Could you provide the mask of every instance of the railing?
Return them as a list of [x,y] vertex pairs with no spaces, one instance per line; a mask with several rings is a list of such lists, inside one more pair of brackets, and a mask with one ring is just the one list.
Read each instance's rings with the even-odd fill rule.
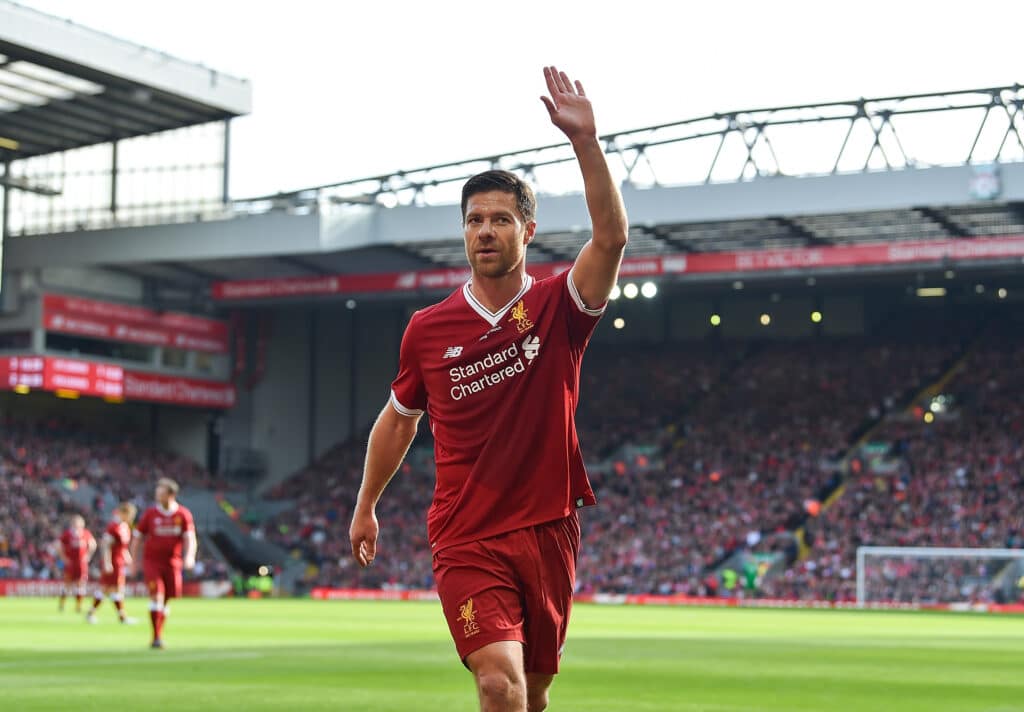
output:
[[[1024,86],[1016,84],[999,87],[721,112],[681,121],[602,135],[601,139],[617,180],[634,187],[747,181],[778,176],[811,176],[866,171],[885,171],[942,166],[1024,161]],[[97,180],[122,192],[142,177],[160,199],[154,200],[138,194],[112,208],[109,192],[89,201],[69,204],[66,196],[32,195],[12,202],[10,234],[35,234],[43,232],[217,219],[276,210],[299,212],[344,210],[359,206],[378,206],[449,204],[458,202],[460,184],[477,172],[493,168],[512,170],[532,182],[541,195],[579,191],[580,183],[571,146],[561,143],[310,187],[305,189],[232,201],[228,206],[217,201],[223,166],[219,163],[173,169],[135,165],[135,173],[122,171],[114,182],[109,171],[99,171]],[[210,183],[201,192],[174,199],[183,175],[187,184]],[[32,182],[41,170],[12,170],[13,177]],[[77,175],[86,189],[89,171]],[[162,185],[152,175],[174,179]],[[61,172],[66,187],[72,174]]]
[[[867,171],[1024,161],[1024,86],[1016,84],[1002,87],[723,112],[686,120],[604,135],[600,137],[618,180],[636,187],[742,181],[775,176],[808,176]],[[460,184],[477,172],[493,168],[511,170],[533,182],[541,194],[580,189],[570,144],[562,143],[311,187],[307,189],[235,202],[236,208],[247,211],[339,205],[419,205],[457,202]]]

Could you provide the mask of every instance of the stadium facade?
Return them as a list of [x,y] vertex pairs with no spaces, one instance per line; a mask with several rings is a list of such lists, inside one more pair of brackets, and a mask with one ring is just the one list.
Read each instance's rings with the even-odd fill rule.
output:
[[[63,413],[112,425],[145,422],[152,442],[194,460],[246,487],[263,492],[363,431],[386,398],[404,327],[412,311],[454,289],[466,279],[455,195],[463,178],[495,166],[516,171],[539,186],[538,239],[530,249],[531,271],[540,276],[562,272],[587,238],[587,212],[564,145],[548,146],[242,200],[229,195],[230,121],[250,111],[249,83],[7,3],[0,3],[0,162],[3,166],[3,313],[0,318],[0,394],[5,414],[28,418]],[[595,348],[627,346],[654,350],[711,343],[815,340],[870,336],[899,310],[973,309],[1021,303],[1024,280],[1024,87],[1016,86],[729,112],[602,137],[620,178],[633,227],[621,280],[622,290],[595,337]],[[242,549],[257,545],[232,531],[221,546]],[[204,524],[230,530],[213,506]],[[941,130],[943,150],[931,155],[928,148]]]

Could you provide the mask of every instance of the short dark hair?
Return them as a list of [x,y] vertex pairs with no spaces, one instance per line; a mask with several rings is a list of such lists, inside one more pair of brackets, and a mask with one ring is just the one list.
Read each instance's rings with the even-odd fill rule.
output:
[[524,181],[512,172],[501,170],[490,170],[473,176],[467,180],[462,189],[461,209],[463,221],[465,221],[468,201],[471,196],[485,192],[498,191],[514,194],[519,213],[525,222],[531,222],[535,219],[536,211],[536,199],[533,189]]

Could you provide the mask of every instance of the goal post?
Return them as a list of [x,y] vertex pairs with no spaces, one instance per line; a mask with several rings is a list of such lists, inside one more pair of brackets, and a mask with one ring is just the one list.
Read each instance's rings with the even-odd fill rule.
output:
[[1024,549],[987,548],[860,546],[856,553],[856,600],[859,607],[880,603],[896,603],[932,605],[971,603],[1012,603],[1020,600],[1024,591]]

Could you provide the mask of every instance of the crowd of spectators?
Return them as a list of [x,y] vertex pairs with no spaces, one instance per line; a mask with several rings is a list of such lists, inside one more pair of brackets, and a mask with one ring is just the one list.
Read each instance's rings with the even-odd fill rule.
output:
[[[1024,340],[1012,329],[989,333],[974,346],[942,389],[947,397],[925,423],[934,393],[907,412],[908,399],[944,374],[964,345],[960,336],[931,340],[892,333],[885,337],[740,344],[707,343],[696,347],[593,347],[584,365],[579,431],[600,506],[581,510],[584,537],[577,582],[581,592],[711,594],[721,589],[714,570],[738,549],[765,552],[782,545],[794,556],[792,531],[804,527],[807,553],[777,574],[763,578],[755,595],[784,598],[853,600],[858,545],[1024,548]],[[0,563],[0,576],[58,577],[54,543],[69,514],[83,512],[96,532],[118,499],[147,504],[158,471],[177,478],[184,486],[216,487],[215,477],[186,459],[140,446],[136,437],[104,435],[56,420],[32,423],[4,422],[0,454]],[[336,447],[276,488],[272,496],[295,501],[293,507],[253,528],[251,534],[280,545],[307,563],[305,586],[430,588],[433,584],[425,522],[434,482],[429,442],[415,446],[377,508],[381,531],[375,566],[362,570],[351,559],[347,532],[365,455],[365,436]],[[994,600],[1000,593],[984,582],[996,574],[992,561],[892,560],[880,560],[867,572],[873,598],[900,601]],[[869,461],[851,471],[842,465],[849,449],[864,432],[889,448],[879,468]],[[96,493],[87,504],[72,493],[86,484]],[[220,562],[204,561],[203,566],[221,571]]]
[[[737,547],[757,546],[762,538],[802,522],[806,503],[837,484],[836,462],[860,428],[902,404],[909,391],[938,377],[953,351],[912,344],[835,340],[688,349],[595,350],[585,363],[578,427],[600,506],[581,510],[584,539],[577,579],[581,591],[703,594],[715,585],[708,577],[709,569]],[[335,450],[277,488],[279,497],[299,496],[296,507],[269,523],[267,536],[311,562],[307,584],[349,587],[432,586],[429,550],[425,540],[425,513],[433,490],[432,463],[428,457],[411,457],[390,485],[377,510],[382,529],[378,556],[372,569],[360,570],[351,560],[346,533],[366,451],[358,440]]]
[[[7,418],[0,426],[0,577],[53,579],[61,576],[60,557],[55,543],[73,513],[86,517],[87,527],[99,539],[117,502],[132,501],[142,511],[151,504],[153,483],[160,474],[171,476],[185,486],[207,487],[217,483],[211,474],[187,458],[138,445],[139,439],[127,433],[117,435],[90,430],[82,425],[59,419],[24,421]],[[227,576],[226,565],[201,549],[194,576]],[[92,496],[84,499],[73,494],[87,486],[91,487]]]
[[[850,477],[841,496],[807,527],[812,553],[768,586],[772,596],[850,600],[855,599],[856,551],[859,546],[918,546],[1024,548],[1024,383],[1024,338],[1008,333],[991,335],[970,353],[943,391],[947,398],[926,423],[923,415],[931,410],[931,394],[907,417],[891,419],[872,435],[872,440],[891,444],[890,472],[876,473],[871,466]],[[921,564],[897,569],[878,569],[871,577],[873,599],[913,602],[948,602],[952,597],[965,595],[958,582],[958,565]],[[982,599],[994,595],[994,591],[976,587],[971,589],[971,597]]]

